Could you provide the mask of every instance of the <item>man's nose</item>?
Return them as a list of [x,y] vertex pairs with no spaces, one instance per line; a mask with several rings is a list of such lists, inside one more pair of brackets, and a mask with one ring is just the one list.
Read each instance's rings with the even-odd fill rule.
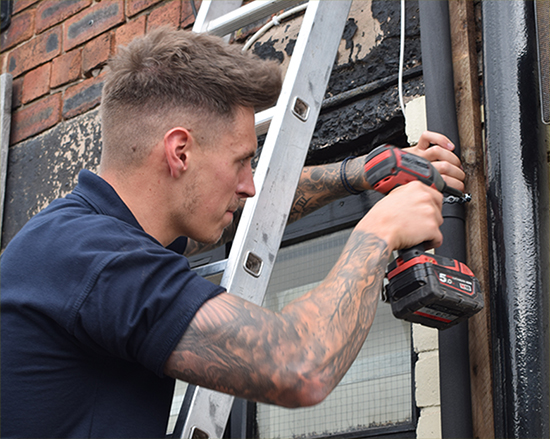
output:
[[256,192],[253,177],[252,167],[250,166],[245,172],[241,179],[241,180],[237,188],[237,194],[242,198],[249,198],[254,196]]

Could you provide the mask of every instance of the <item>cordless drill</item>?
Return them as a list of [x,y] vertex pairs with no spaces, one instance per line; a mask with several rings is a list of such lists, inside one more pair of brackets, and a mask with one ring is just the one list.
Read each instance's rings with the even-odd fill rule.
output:
[[[390,302],[394,316],[409,321],[440,329],[446,329],[469,318],[483,308],[483,299],[478,281],[470,269],[464,264],[454,259],[425,252],[423,243],[414,247],[399,251],[396,259],[389,264],[387,271],[386,295]],[[398,186],[418,180],[442,192],[458,197],[463,197],[462,192],[448,186],[439,173],[430,162],[421,157],[406,152],[399,148],[387,144],[378,147],[367,156],[365,166],[366,179],[374,190],[386,194]]]

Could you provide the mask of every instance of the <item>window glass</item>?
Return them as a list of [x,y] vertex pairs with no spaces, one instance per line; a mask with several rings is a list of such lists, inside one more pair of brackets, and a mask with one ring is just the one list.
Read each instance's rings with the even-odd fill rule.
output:
[[[361,351],[356,360],[337,388],[320,405],[299,409],[287,409],[264,404],[257,404],[257,423],[260,438],[316,437],[363,431],[370,428],[410,424],[412,420],[412,386],[411,331],[410,324],[392,317],[390,305],[380,301],[373,326]],[[338,258],[352,230],[344,230],[281,249],[278,254],[264,303],[265,307],[278,311],[292,300],[313,288],[325,277]]]

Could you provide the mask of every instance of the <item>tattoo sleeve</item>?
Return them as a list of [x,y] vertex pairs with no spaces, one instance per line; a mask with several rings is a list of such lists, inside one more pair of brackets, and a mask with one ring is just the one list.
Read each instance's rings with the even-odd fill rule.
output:
[[289,217],[289,223],[293,222],[327,204],[345,195],[345,190],[336,183],[339,181],[339,165],[333,164],[320,167],[311,167],[303,169],[295,195]]
[[[340,177],[340,171],[341,163],[335,163],[333,164],[307,167],[303,169],[290,213],[289,218],[289,223],[293,222],[324,206],[349,194],[342,184]],[[363,159],[359,159],[349,160],[346,166],[346,173],[348,182],[357,190],[362,190],[369,186],[364,177],[362,166]]]
[[165,365],[166,374],[192,383],[252,400],[289,406],[309,405],[319,402],[337,385],[356,357],[373,322],[385,269],[390,252],[385,242],[374,235],[354,230],[338,261],[326,278],[319,286],[289,304],[280,312],[273,312],[229,294],[223,294],[212,299],[202,306]]

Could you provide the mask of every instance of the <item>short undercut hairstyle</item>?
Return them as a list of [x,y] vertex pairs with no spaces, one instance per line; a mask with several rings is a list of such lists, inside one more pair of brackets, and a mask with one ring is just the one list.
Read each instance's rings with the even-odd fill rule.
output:
[[118,52],[108,63],[109,71],[104,82],[101,110],[103,137],[103,155],[107,155],[110,161],[138,164],[171,127],[170,123],[176,123],[176,115],[184,114],[196,120],[232,120],[238,107],[247,107],[257,109],[266,108],[276,103],[282,84],[282,77],[278,62],[262,60],[251,53],[243,53],[238,45],[227,44],[223,39],[215,36],[161,27],[140,38],[135,39],[126,47],[121,47]]

